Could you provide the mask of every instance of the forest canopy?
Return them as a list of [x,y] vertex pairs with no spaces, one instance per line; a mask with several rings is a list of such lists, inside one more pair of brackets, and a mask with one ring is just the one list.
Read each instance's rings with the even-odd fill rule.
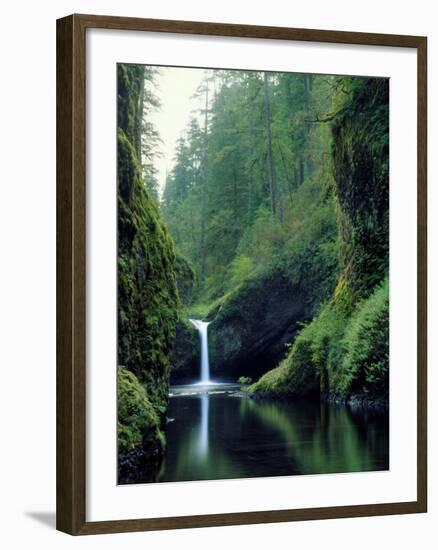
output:
[[[196,274],[198,296],[207,303],[225,294],[248,277],[273,268],[289,270],[298,260],[293,254],[304,255],[312,233],[325,233],[327,246],[319,251],[332,264],[335,251],[336,229],[335,207],[331,195],[333,180],[330,160],[331,144],[330,126],[322,121],[331,113],[340,108],[337,90],[355,85],[337,77],[282,73],[267,73],[236,71],[207,71],[198,92],[204,96],[203,111],[191,119],[188,129],[178,142],[174,167],[168,176],[164,190],[162,210],[178,251],[189,261]],[[302,224],[311,217],[312,223]]]

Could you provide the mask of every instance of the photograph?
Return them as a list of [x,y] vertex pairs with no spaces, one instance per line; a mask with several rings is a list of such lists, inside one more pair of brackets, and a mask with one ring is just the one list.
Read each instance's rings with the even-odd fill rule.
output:
[[389,108],[389,78],[117,63],[117,209],[117,484],[172,482],[365,472],[389,470]]
[[301,550],[430,550],[438,536],[438,494],[434,464],[438,459],[438,402],[434,397],[438,358],[433,331],[438,319],[438,245],[437,185],[430,185],[438,176],[438,134],[429,123],[438,86],[438,33],[433,3],[422,0],[403,10],[395,0],[357,5],[345,0],[305,2],[202,2],[198,0],[37,2],[19,0],[3,5],[3,48],[1,200],[2,248],[2,406],[2,548],[57,550],[121,550],[186,550],[275,550],[292,545]]

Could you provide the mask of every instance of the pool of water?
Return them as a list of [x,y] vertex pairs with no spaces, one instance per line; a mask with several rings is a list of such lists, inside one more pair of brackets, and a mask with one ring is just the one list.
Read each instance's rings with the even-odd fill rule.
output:
[[330,405],[317,402],[297,401],[254,400],[242,395],[237,386],[221,384],[206,386],[196,385],[171,388],[167,430],[167,452],[157,481],[173,481],[206,480],[268,476],[353,472],[387,470],[389,466],[389,430],[388,415],[367,410],[353,411],[344,406]]

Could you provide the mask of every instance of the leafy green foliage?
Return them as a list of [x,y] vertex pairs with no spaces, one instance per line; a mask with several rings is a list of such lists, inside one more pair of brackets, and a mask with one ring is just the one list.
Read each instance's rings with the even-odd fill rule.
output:
[[336,389],[339,393],[346,394],[353,392],[388,396],[389,384],[389,282],[386,278],[382,285],[380,285],[368,299],[358,305],[357,309],[349,321],[341,343],[343,351],[343,355],[337,379]]
[[[336,249],[337,229],[330,162],[331,131],[323,124],[311,124],[316,109],[329,109],[336,78],[296,74],[272,73],[268,76],[266,89],[264,73],[239,71],[216,71],[208,73],[200,94],[214,87],[215,97],[208,96],[208,136],[195,117],[191,122],[185,134],[178,143],[175,166],[169,175],[163,197],[163,212],[179,253],[188,259],[196,272],[195,302],[210,304],[257,274],[279,268],[287,271],[308,257],[315,274],[322,268],[324,272],[321,282],[325,293],[331,290],[333,272],[336,268]],[[272,183],[267,185],[269,168],[272,163]],[[201,257],[205,253],[205,270],[201,275]],[[266,119],[266,105],[270,106],[269,115]],[[320,258],[314,262],[311,258],[315,254]],[[266,145],[269,130],[270,148]]]
[[240,376],[237,381],[238,383],[239,384],[243,386],[247,386],[251,384],[252,382],[252,378],[247,376]]

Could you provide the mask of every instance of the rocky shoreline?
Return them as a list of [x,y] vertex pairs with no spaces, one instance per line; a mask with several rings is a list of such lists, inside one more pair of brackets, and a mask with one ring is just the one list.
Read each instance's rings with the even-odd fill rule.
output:
[[[343,396],[338,394],[334,394],[322,393],[319,398],[322,403],[334,405],[341,405],[346,406],[352,410],[369,409],[382,412],[389,412],[389,399],[382,397],[371,397],[365,394],[352,394],[347,396]],[[254,400],[287,400],[294,399],[294,396],[286,393],[278,393],[266,391],[263,391],[251,393],[244,390],[240,392],[247,397]],[[304,398],[300,397],[299,400],[311,400],[311,398]]]
[[347,406],[352,409],[372,409],[384,412],[389,411],[389,401],[386,397],[370,396],[366,394],[352,394],[345,396],[330,393],[321,395],[321,400],[327,403]]

